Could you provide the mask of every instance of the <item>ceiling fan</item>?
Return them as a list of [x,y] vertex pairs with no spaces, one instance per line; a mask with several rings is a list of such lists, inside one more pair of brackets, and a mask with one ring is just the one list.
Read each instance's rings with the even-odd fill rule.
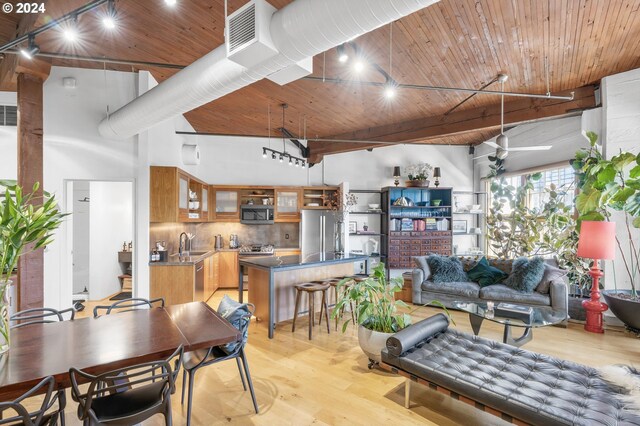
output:
[[[504,84],[508,77],[506,74],[499,74],[497,79],[501,84],[501,131],[494,142],[489,141],[483,143],[496,149],[495,153],[495,157],[501,160],[507,159],[509,152],[526,151],[543,151],[551,149],[551,145],[530,146],[520,147],[514,147],[510,148],[508,138],[504,133]],[[475,159],[484,157],[491,154],[486,154],[473,158]]]

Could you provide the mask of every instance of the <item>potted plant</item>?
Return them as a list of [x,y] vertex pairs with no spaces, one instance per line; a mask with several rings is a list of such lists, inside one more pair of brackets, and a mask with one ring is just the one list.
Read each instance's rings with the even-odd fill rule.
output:
[[621,152],[608,160],[604,159],[596,144],[598,137],[594,132],[587,132],[591,147],[577,152],[572,164],[578,175],[578,187],[581,191],[576,198],[576,207],[579,213],[579,221],[586,220],[593,221],[612,220],[612,212],[618,212],[616,215],[618,227],[623,226],[624,232],[616,235],[618,250],[625,272],[625,279],[631,290],[616,289],[603,291],[604,297],[612,312],[631,329],[640,333],[640,297],[637,291],[637,286],[640,280],[640,247],[637,240],[637,234],[640,227],[640,156],[627,152]]
[[407,187],[429,187],[429,178],[431,170],[433,169],[431,165],[427,163],[419,163],[417,164],[411,165],[406,168],[406,172],[409,180],[405,182]]
[[65,215],[59,212],[55,198],[46,192],[41,197],[37,192],[40,184],[35,184],[30,194],[24,194],[22,188],[13,181],[0,181],[0,190],[4,193],[0,193],[0,355],[6,352],[10,346],[8,301],[7,296],[8,287],[12,284],[10,278],[17,265],[20,256],[43,247],[52,241],[53,233],[58,227]]
[[[403,300],[395,300],[394,294],[402,290],[403,280],[400,276],[387,280],[385,267],[384,263],[378,263],[374,268],[371,275],[360,282],[356,282],[351,278],[346,278],[338,283],[337,290],[339,296],[331,317],[335,318],[348,306],[355,306],[355,317],[358,324],[358,339],[360,347],[369,359],[369,368],[380,362],[382,349],[386,346],[387,339],[393,334],[411,324],[411,317],[409,313],[399,313],[399,308],[410,308]],[[347,318],[343,324],[341,331],[345,332],[351,319]],[[443,308],[448,315],[445,306],[436,301],[430,303]]]

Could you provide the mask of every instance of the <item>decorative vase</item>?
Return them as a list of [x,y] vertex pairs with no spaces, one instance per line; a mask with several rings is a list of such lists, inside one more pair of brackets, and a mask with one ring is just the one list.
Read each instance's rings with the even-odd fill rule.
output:
[[337,254],[344,254],[344,235],[345,225],[342,220],[338,220],[335,224],[334,231],[334,252]]
[[406,180],[405,183],[407,187],[429,187],[430,180]]
[[9,350],[10,344],[10,335],[9,312],[9,288],[14,283],[10,280],[5,281],[0,281],[0,357]]

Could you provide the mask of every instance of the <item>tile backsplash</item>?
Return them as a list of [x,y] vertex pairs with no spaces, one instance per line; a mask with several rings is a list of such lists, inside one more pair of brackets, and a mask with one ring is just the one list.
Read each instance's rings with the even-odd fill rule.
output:
[[[240,244],[264,244],[271,243],[277,248],[299,248],[299,223],[278,223],[271,225],[248,225],[237,223],[217,223],[150,223],[150,247],[155,247],[155,241],[166,241],[168,253],[174,253],[178,251],[179,235],[184,232],[197,234],[193,242],[192,250],[201,250],[214,248],[215,242],[215,235],[222,234],[224,246],[228,248],[229,234],[237,234]],[[288,233],[289,239],[285,238]]]

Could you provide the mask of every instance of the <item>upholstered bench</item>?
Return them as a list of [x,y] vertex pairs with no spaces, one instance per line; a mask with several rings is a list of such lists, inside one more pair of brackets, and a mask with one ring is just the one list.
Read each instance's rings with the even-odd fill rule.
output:
[[625,390],[603,380],[596,369],[590,367],[525,350],[448,328],[450,320],[443,314],[437,314],[397,333],[388,339],[387,346],[382,352],[382,367],[407,377],[405,401],[409,401],[410,380],[422,382],[435,389],[517,424],[550,425],[640,425],[640,414],[626,409],[622,400]]

